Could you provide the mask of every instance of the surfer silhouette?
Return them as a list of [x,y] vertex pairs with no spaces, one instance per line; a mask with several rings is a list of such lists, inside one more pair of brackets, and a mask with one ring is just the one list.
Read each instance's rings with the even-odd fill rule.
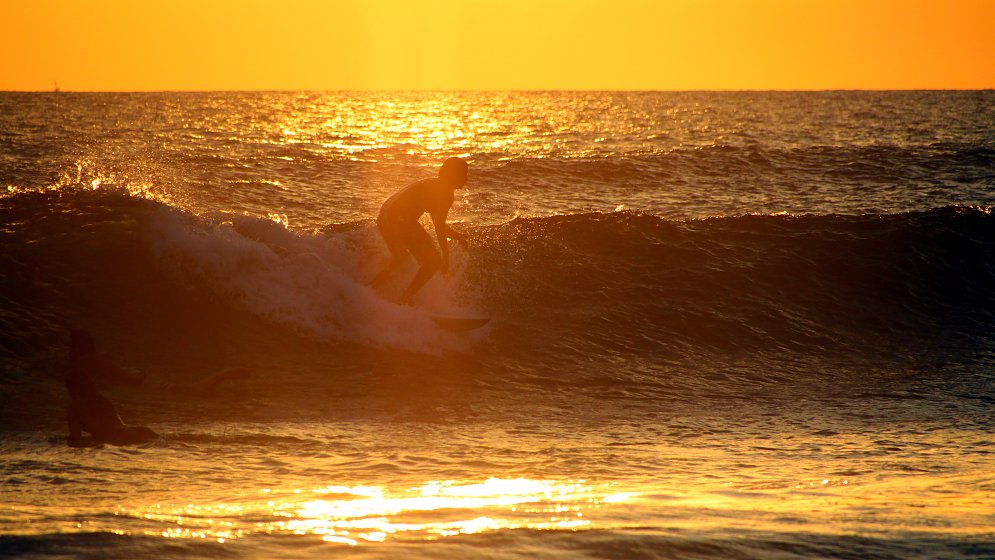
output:
[[[173,383],[159,379],[149,382],[149,376],[124,369],[102,354],[97,353],[92,333],[84,330],[71,330],[70,334],[69,351],[69,364],[65,382],[71,400],[66,410],[69,434],[68,441],[69,446],[79,447],[105,443],[124,445],[144,443],[157,438],[158,434],[149,428],[141,426],[129,426],[122,421],[111,401],[98,392],[96,382],[112,385],[129,385],[134,386],[155,384],[173,393],[204,396],[212,394],[220,382],[248,377],[248,372],[240,368],[228,368],[192,384]],[[83,432],[89,433],[92,437],[91,441],[84,440]]]
[[108,383],[128,385],[137,385],[143,383],[144,377],[124,370],[97,353],[92,335],[88,331],[74,330],[70,332],[69,363],[65,382],[71,400],[66,410],[69,434],[68,441],[69,446],[83,446],[88,444],[82,438],[83,431],[91,434],[94,443],[111,443],[117,445],[143,443],[158,438],[157,434],[148,427],[125,425],[111,402],[97,391],[94,378],[100,378]]
[[[444,161],[436,177],[422,179],[411,184],[394,194],[383,203],[377,218],[377,226],[390,252],[390,258],[387,264],[368,284],[377,289],[404,264],[408,253],[414,256],[420,268],[401,296],[400,303],[410,306],[415,295],[437,271],[448,275],[449,259],[448,239],[464,242],[464,236],[445,223],[454,200],[454,191],[465,186],[469,167],[463,159],[452,157]],[[432,219],[439,248],[437,251],[429,235],[419,223],[420,217],[427,212]]]

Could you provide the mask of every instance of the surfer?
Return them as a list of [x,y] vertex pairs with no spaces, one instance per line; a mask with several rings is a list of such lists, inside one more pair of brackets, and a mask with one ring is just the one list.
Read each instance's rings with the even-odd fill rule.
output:
[[[377,218],[377,226],[391,254],[390,259],[386,265],[368,284],[375,289],[380,286],[404,264],[407,252],[413,255],[420,267],[411,282],[401,295],[400,303],[410,305],[414,296],[438,270],[444,275],[448,274],[449,260],[448,240],[465,241],[464,235],[455,230],[446,223],[447,217],[454,200],[454,191],[465,186],[469,166],[463,159],[452,157],[444,161],[436,177],[422,179],[411,184],[393,195],[384,202]],[[433,222],[439,250],[437,250],[428,234],[419,223],[420,217],[427,211]]]
[[[99,393],[95,381],[113,385],[147,385],[158,386],[170,392],[185,395],[207,396],[214,393],[218,385],[224,381],[242,379],[250,376],[243,368],[228,368],[192,384],[174,383],[124,369],[105,356],[97,352],[92,334],[84,330],[71,330],[70,334],[69,353],[69,365],[65,381],[70,398],[67,414],[69,446],[84,446],[102,443],[121,445],[144,443],[157,438],[158,434],[149,428],[140,426],[128,426],[122,421],[111,401]],[[82,435],[84,431],[92,435],[92,443],[84,442]]]
[[88,331],[74,330],[70,332],[69,365],[65,382],[70,398],[66,413],[69,433],[68,444],[73,447],[86,445],[82,437],[83,432],[91,433],[94,443],[108,443],[123,445],[148,442],[159,436],[148,427],[125,425],[111,402],[97,391],[94,378],[101,378],[111,383],[133,385],[141,384],[144,377],[118,367],[96,352],[92,335]]

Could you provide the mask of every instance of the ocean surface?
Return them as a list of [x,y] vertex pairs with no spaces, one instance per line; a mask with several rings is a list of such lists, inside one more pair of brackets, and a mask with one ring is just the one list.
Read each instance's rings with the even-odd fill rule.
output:
[[[0,556],[34,558],[896,558],[995,558],[995,141],[995,91],[913,92],[0,93]],[[467,158],[471,173],[449,216],[469,243],[453,246],[451,274],[433,279],[410,309],[392,303],[414,270],[413,264],[380,294],[364,286],[388,257],[372,220],[384,198],[410,182],[430,175],[450,155]],[[101,387],[128,424],[151,426],[164,437],[140,446],[67,447],[65,377],[69,328],[89,329],[103,354],[149,379],[138,387]],[[491,317],[487,327],[462,334],[440,330],[427,313]],[[249,373],[207,395],[183,389],[232,366]]]

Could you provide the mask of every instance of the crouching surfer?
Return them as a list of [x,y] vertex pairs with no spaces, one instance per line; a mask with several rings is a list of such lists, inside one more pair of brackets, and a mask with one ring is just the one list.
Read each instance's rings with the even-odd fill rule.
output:
[[[452,157],[444,161],[436,177],[422,179],[411,184],[394,194],[383,203],[376,223],[391,255],[387,265],[367,284],[377,289],[402,267],[409,253],[414,256],[419,265],[419,270],[401,295],[400,303],[410,306],[415,295],[430,279],[438,271],[444,275],[448,273],[449,261],[448,239],[462,241],[466,238],[446,223],[447,217],[454,200],[454,191],[465,186],[469,167],[463,159]],[[429,235],[419,223],[419,218],[427,212],[431,216],[439,249],[437,250]]]

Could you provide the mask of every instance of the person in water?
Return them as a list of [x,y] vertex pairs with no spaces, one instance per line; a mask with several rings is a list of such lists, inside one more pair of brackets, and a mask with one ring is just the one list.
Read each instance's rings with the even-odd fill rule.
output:
[[[378,288],[405,263],[407,252],[414,256],[420,267],[411,282],[401,295],[400,303],[410,305],[415,295],[438,270],[444,275],[448,274],[449,260],[448,240],[465,241],[464,236],[445,223],[454,200],[454,191],[465,186],[469,167],[463,159],[452,157],[445,160],[436,177],[422,179],[411,184],[393,195],[384,202],[377,218],[377,226],[390,252],[390,259],[387,264],[369,283],[371,287]],[[427,212],[433,221],[439,251],[419,222],[420,217]]]
[[158,438],[157,434],[148,427],[125,425],[111,402],[97,391],[95,379],[100,379],[107,383],[127,385],[137,385],[143,383],[144,377],[118,367],[97,352],[92,335],[88,331],[74,330],[70,332],[69,363],[65,382],[71,400],[66,410],[69,434],[67,443],[71,446],[84,446],[83,431],[91,434],[94,443],[108,443],[119,445],[143,443]]
[[[71,330],[70,334],[69,351],[69,365],[66,376],[66,386],[71,400],[66,410],[69,435],[68,440],[69,446],[83,446],[105,443],[124,445],[144,443],[156,439],[159,435],[149,428],[141,426],[128,426],[121,419],[111,401],[98,392],[96,382],[112,385],[138,386],[151,384],[145,374],[132,372],[118,366],[105,356],[97,352],[92,334],[84,330]],[[171,392],[186,395],[211,395],[222,381],[248,377],[248,373],[242,368],[228,368],[193,384],[181,384],[159,380],[158,385]],[[91,441],[84,440],[83,432],[89,433],[92,437]]]

